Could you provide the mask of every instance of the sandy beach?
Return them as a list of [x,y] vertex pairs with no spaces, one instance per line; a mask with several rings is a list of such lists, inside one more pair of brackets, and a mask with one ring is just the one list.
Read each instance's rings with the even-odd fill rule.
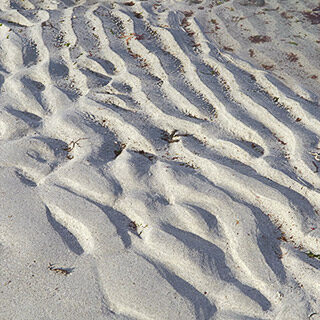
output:
[[0,320],[235,320],[320,320],[320,90],[320,4],[318,0],[299,1],[279,0],[152,0],[112,1],[90,0],[1,0],[0,5]]

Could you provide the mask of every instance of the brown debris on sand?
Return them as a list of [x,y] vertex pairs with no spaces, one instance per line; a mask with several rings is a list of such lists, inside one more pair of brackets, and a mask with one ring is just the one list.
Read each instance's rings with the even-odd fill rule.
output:
[[249,39],[252,43],[260,43],[269,42],[271,41],[271,37],[264,35],[256,35],[254,36],[250,36]]
[[[313,9],[313,11],[309,12],[306,11],[304,12],[303,13],[304,16],[311,21],[311,24],[319,24],[320,22],[320,6],[317,8]],[[315,10],[316,9],[318,10]]]
[[287,53],[287,59],[291,62],[295,62],[299,60],[297,59],[299,59],[297,55],[291,52],[292,53]]

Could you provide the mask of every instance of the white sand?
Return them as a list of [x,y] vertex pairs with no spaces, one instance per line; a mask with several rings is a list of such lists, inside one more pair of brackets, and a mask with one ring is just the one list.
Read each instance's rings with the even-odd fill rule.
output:
[[320,142],[319,71],[320,67],[319,34],[320,13],[318,1],[234,0],[165,1],[31,0],[1,0],[0,6],[0,320],[127,319],[202,319],[229,320],[237,319],[320,320],[320,218]]

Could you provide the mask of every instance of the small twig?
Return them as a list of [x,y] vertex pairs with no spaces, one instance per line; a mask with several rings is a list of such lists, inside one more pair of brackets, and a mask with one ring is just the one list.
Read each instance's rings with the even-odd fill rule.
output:
[[176,138],[179,136],[184,136],[187,134],[177,134],[178,130],[174,129],[176,130],[174,130],[169,134],[168,132],[164,132],[163,135],[164,136],[160,139],[167,141],[169,143],[179,142],[180,140]]
[[320,254],[315,254],[310,251],[308,252],[304,253],[308,255],[308,257],[313,258],[319,259],[320,261]]
[[320,156],[319,152],[317,152],[311,151],[313,152],[309,152],[309,154],[313,155],[315,160],[318,161],[320,161]]
[[311,319],[311,317],[318,314],[318,313],[315,312],[311,314],[307,317],[310,319]]
[[[137,233],[139,237],[140,237],[143,231],[143,229],[144,229],[148,227],[148,225],[143,226],[142,224],[139,224],[134,221],[130,221],[129,226],[131,229]],[[138,233],[138,228],[142,228],[142,230],[139,232]]]
[[315,168],[316,168],[314,172],[317,173],[318,173],[319,169],[318,171],[319,168],[315,162],[316,161],[312,161],[313,165],[314,163]]
[[154,155],[150,153],[148,153],[143,150],[134,150],[134,152],[136,152],[140,154],[141,155],[142,155],[147,158],[151,161],[155,158],[155,155]]
[[51,263],[49,263],[48,268],[49,270],[59,274],[65,275],[65,276],[71,273],[73,269],[68,268],[64,268],[54,267],[55,266]]
[[64,150],[68,152],[71,152],[75,147],[76,145],[80,147],[81,147],[79,143],[79,141],[89,139],[87,138],[79,138],[79,139],[75,141],[71,141],[68,145],[69,146],[63,149]]
[[119,39],[123,39],[122,38],[126,39],[126,44],[129,45],[129,42],[131,39],[142,40],[144,39],[144,34],[142,34],[131,33],[128,35],[122,34],[120,37],[119,35]]

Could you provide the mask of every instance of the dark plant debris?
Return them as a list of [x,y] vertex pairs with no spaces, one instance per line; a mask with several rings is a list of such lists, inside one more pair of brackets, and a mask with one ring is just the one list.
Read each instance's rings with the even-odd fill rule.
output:
[[50,263],[49,262],[48,269],[51,271],[55,272],[55,273],[67,276],[68,274],[72,273],[72,272],[74,268],[65,268],[55,267],[54,264]]
[[225,46],[222,48],[227,51],[233,51],[235,50],[231,47]]
[[270,65],[262,64],[262,67],[266,70],[272,70],[274,67],[274,65]]
[[271,41],[271,37],[264,35],[256,35],[254,36],[250,36],[249,39],[252,43],[260,43],[269,42]]
[[312,162],[315,167],[315,169],[314,173],[318,173],[319,172],[319,168],[315,161],[312,161]]
[[311,10],[313,11],[304,11],[303,14],[307,19],[311,21],[311,24],[319,24],[320,22],[320,4],[319,6],[313,9]]
[[180,134],[179,135],[178,130],[174,129],[170,134],[167,132],[163,132],[161,139],[167,141],[169,143],[179,142],[181,140],[176,137],[187,136],[189,135],[187,134]]
[[287,59],[291,62],[295,62],[299,60],[297,59],[299,59],[297,55],[291,52],[292,53],[287,53]]
[[320,254],[315,254],[310,251],[309,251],[305,253],[309,256],[307,257],[314,258],[315,258],[320,260]]
[[122,152],[125,148],[126,146],[126,144],[122,143],[119,145],[118,144],[118,149],[114,150],[115,158],[117,158]]
[[[139,237],[140,237],[144,229],[148,227],[148,225],[145,225],[139,224],[135,221],[130,221],[129,226],[130,229],[136,233],[137,233]],[[142,228],[143,229],[139,232],[138,233],[138,228]]]
[[143,17],[142,13],[140,12],[134,12],[134,16],[139,19],[142,19]]
[[155,155],[150,153],[148,153],[143,150],[137,150],[139,151],[134,151],[141,155],[147,158],[151,161],[155,158]]

